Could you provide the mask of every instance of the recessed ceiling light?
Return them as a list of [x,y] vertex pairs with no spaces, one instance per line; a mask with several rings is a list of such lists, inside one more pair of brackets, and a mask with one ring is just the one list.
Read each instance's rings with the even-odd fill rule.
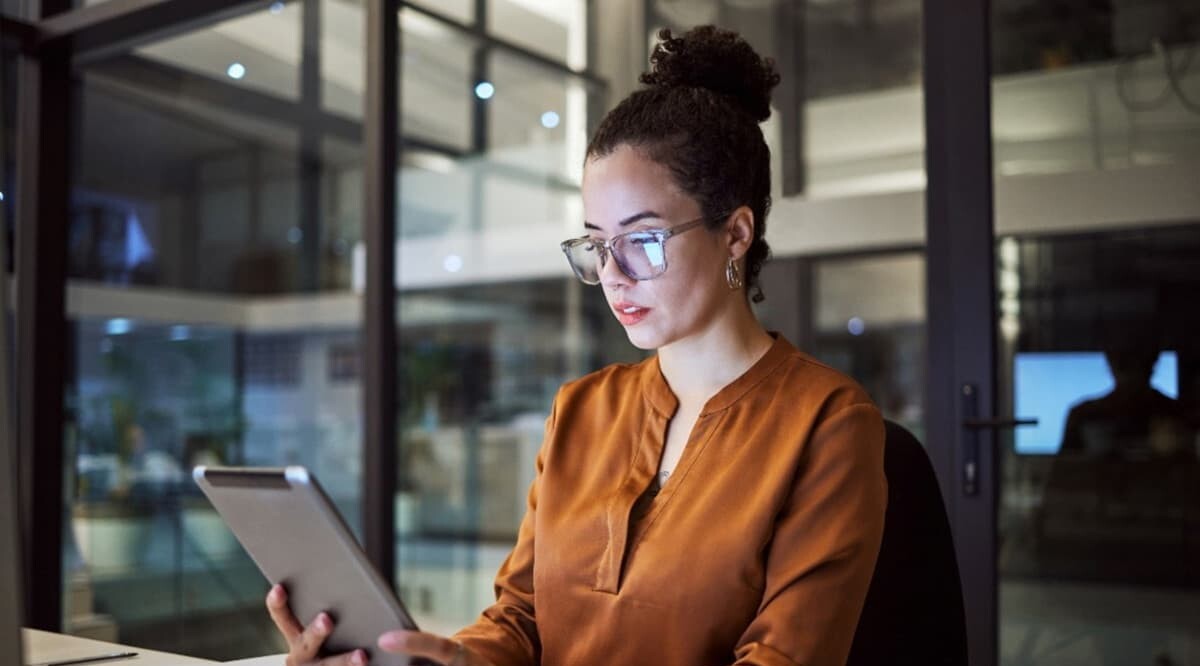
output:
[[240,62],[235,62],[230,64],[226,72],[229,77],[236,80],[242,79],[246,73],[246,68]]
[[480,99],[486,100],[492,98],[495,93],[495,86],[489,82],[485,81],[478,84],[475,88],[475,94]]

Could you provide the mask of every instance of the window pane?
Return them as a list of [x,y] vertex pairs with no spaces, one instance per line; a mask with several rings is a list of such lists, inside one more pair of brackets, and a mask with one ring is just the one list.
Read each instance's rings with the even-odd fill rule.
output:
[[499,50],[489,58],[489,79],[495,86],[495,96],[488,102],[488,158],[508,167],[512,175],[538,181],[552,179],[564,190],[569,187],[577,190],[582,174],[583,155],[587,144],[587,104],[599,89],[581,79],[554,71]]
[[[445,30],[427,37],[404,16],[406,49],[401,65],[405,91],[405,132],[429,131],[430,145],[409,146],[400,169],[398,299],[401,460],[397,509],[397,576],[399,591],[423,628],[449,634],[473,620],[493,599],[493,577],[514,543],[550,403],[560,383],[615,360],[640,357],[610,314],[600,291],[584,287],[573,277],[557,243],[583,227],[578,174],[583,160],[587,105],[597,91],[573,77],[498,47],[482,48],[467,41],[464,55],[447,55]],[[446,149],[447,138],[461,145],[461,152]]]
[[487,0],[488,30],[501,38],[558,62],[565,63],[576,69],[586,68],[587,42],[586,37],[587,3],[582,0],[563,0],[556,2],[539,2],[531,0]]
[[472,130],[471,121],[475,98],[472,93],[477,83],[473,67],[477,47],[469,35],[406,7],[400,11],[403,49],[401,82],[402,132],[406,136],[458,151],[469,151],[472,147]]
[[[361,90],[361,70],[307,82],[302,75],[304,53],[330,52],[320,44],[302,45],[303,3],[294,3],[241,16],[80,66],[68,254],[71,337],[67,398],[70,523],[65,538],[65,604],[68,630],[150,648],[222,660],[279,652],[284,648],[261,604],[268,584],[191,482],[194,464],[305,465],[313,471],[354,530],[360,530],[361,428],[358,350],[361,315],[358,295],[352,291],[353,248],[361,239],[361,130],[321,107],[322,91]],[[343,2],[316,2],[330,29],[316,31],[341,46],[360,43],[361,23],[345,19]]]
[[815,334],[813,354],[858,380],[887,417],[905,426],[923,440],[925,361],[925,262],[922,253],[907,252],[858,258],[816,260],[814,272],[815,312]]
[[1097,663],[1192,663],[1200,652],[1195,609],[1200,603],[1195,565],[1200,541],[1200,460],[1196,294],[1200,292],[1200,219],[1193,195],[1200,170],[1199,72],[1190,63],[1199,39],[1200,12],[1194,3],[1136,0],[1121,2],[993,2],[993,151],[996,173],[997,406],[1001,416],[1037,419],[1037,424],[998,434],[997,552],[1000,659],[1014,665]]
[[773,94],[773,116],[763,126],[773,155],[776,192],[819,199],[921,190],[924,186],[924,130],[921,83],[921,3],[917,0],[883,0],[876,2],[845,0],[799,3],[782,0],[748,3],[729,0],[695,3],[654,0],[651,4],[648,44],[655,44],[657,31],[665,27],[677,32],[710,23],[740,32],[762,55],[774,58],[783,81]]
[[762,284],[766,300],[754,308],[767,328],[776,330],[818,359],[856,379],[881,409],[884,417],[903,425],[923,441],[925,362],[925,264],[923,252],[899,251],[858,256],[776,258],[764,266]]
[[1194,4],[1155,0],[1106,3],[1056,2],[1040,3],[1000,2],[993,5],[993,125],[995,165],[1000,174],[1013,175],[1097,171],[1134,167],[1188,163],[1200,154],[1200,70],[1190,64],[1197,39],[1200,11]]

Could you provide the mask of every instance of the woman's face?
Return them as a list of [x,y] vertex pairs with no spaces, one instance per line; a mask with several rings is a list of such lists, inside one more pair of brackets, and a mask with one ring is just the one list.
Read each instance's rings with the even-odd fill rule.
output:
[[[626,276],[610,256],[600,272],[600,283],[613,314],[624,327],[632,344],[643,349],[656,349],[701,332],[714,322],[719,312],[741,295],[728,287],[725,276],[725,266],[732,255],[727,233],[701,226],[668,238],[665,245],[667,269],[662,275],[650,280],[637,281]],[[603,241],[629,231],[649,229],[668,229],[703,216],[699,204],[677,187],[667,168],[645,157],[629,146],[622,146],[607,156],[590,160],[585,165],[582,187],[586,231],[592,238]]]

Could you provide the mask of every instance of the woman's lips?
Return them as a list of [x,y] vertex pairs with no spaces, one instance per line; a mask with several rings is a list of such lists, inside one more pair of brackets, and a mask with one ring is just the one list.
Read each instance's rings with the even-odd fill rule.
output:
[[644,319],[651,310],[632,303],[624,302],[619,302],[611,305],[618,320],[622,325],[627,326],[635,325]]

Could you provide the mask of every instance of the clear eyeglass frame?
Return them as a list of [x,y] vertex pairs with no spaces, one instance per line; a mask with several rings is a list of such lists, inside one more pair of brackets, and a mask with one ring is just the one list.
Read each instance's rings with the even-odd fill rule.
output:
[[[610,253],[621,272],[631,279],[639,281],[652,280],[665,273],[668,267],[665,248],[667,239],[697,227],[716,218],[701,217],[664,229],[639,229],[616,235],[604,241],[599,241],[588,236],[563,241],[560,246],[576,276],[585,284],[598,285],[601,281],[599,275],[606,265]],[[642,253],[655,252],[660,259],[649,263],[649,270],[639,270],[625,253],[632,247],[638,248]],[[579,252],[597,252],[593,260],[578,255]]]

